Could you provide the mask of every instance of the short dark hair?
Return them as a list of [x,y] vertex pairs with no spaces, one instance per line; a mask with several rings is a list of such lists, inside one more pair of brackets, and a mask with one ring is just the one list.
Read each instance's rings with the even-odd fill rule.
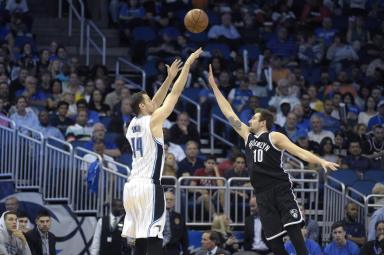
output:
[[28,214],[27,216],[26,212],[19,210],[17,212],[17,217],[20,218],[28,218]]
[[261,108],[257,109],[256,109],[255,113],[260,113],[259,121],[266,121],[266,127],[268,131],[271,131],[273,126],[274,120],[274,116],[270,111],[263,109],[259,109]]
[[36,220],[37,220],[42,217],[51,217],[51,216],[48,210],[44,209],[40,211],[39,211],[36,216]]
[[380,220],[376,222],[375,225],[375,229],[376,231],[379,224],[384,224],[384,220]]
[[59,101],[57,105],[57,108],[59,108],[63,105],[65,105],[68,109],[69,107],[69,103],[68,103],[65,101]]
[[4,213],[4,220],[6,220],[7,216],[13,214],[11,215],[15,215],[17,218],[17,212],[15,211],[8,211]]
[[85,105],[86,108],[88,108],[88,104],[86,100],[85,99],[81,99],[77,101],[76,104],[77,108],[79,105]]
[[20,99],[24,99],[26,102],[27,103],[28,103],[28,99],[24,96],[20,96],[18,97],[17,97],[15,101],[17,105],[17,103],[18,103]]
[[131,106],[132,110],[135,115],[138,115],[140,111],[140,106],[139,108],[140,103],[142,103],[144,99],[144,95],[148,94],[144,91],[140,91],[132,95],[131,100]]
[[213,155],[208,155],[205,160],[206,163],[208,160],[212,160],[216,162],[216,157]]
[[203,232],[209,234],[209,239],[217,245],[220,243],[220,237],[218,232],[210,230]]
[[343,223],[340,221],[333,223],[331,227],[331,231],[332,231],[340,227],[342,227],[345,232],[345,227]]

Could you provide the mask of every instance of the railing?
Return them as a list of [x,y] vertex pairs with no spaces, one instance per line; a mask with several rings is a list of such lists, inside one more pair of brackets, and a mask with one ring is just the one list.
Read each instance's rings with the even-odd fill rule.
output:
[[0,175],[2,178],[6,177],[13,178],[14,169],[16,169],[16,160],[14,160],[16,157],[16,128],[15,122],[7,118],[0,115],[0,159],[1,157],[0,164]]
[[[80,23],[80,55],[82,55],[84,51],[84,36],[85,16],[85,11],[84,4],[82,0],[77,0],[80,6],[80,14],[73,3],[73,0],[67,0],[69,7],[68,28],[68,36],[72,36],[73,16],[73,12]],[[59,4],[59,17],[62,17],[61,13],[62,11],[62,1],[60,1]]]
[[[101,56],[102,60],[102,65],[106,65],[106,38],[104,34],[102,32],[96,25],[93,21],[89,20],[88,19],[86,26],[86,65],[90,65],[90,45],[92,45],[95,49]],[[100,47],[92,37],[92,32],[94,31],[101,39],[102,46]]]
[[43,173],[43,180],[42,189],[43,199],[46,201],[69,201],[71,192],[71,186],[73,171],[72,172],[73,166],[73,148],[71,144],[56,138],[52,137],[48,137],[45,141],[45,158],[44,167],[42,171]]
[[322,233],[323,243],[331,239],[331,227],[334,222],[341,220],[344,216],[345,196],[346,188],[344,184],[331,176],[327,176],[325,180],[324,189],[324,199],[323,204],[324,212]]
[[367,202],[367,199],[365,195],[355,189],[351,188],[352,187],[348,187],[346,188],[345,201],[345,205],[347,202],[351,202],[357,205],[358,209],[358,219],[357,221],[361,223],[366,227],[366,232],[368,229],[368,217],[366,217],[368,214],[368,207],[366,206]]
[[224,124],[225,125],[230,126],[229,122],[227,120],[220,117],[214,114],[213,113],[211,117],[210,134],[210,139],[211,151],[213,151],[215,146],[215,139],[216,139],[231,147],[235,145],[229,141],[221,136],[217,133],[215,133],[216,131],[215,132],[216,123],[214,122],[219,122]]
[[[129,82],[133,89],[139,89],[145,91],[146,89],[146,74],[144,70],[138,66],[132,63],[128,60],[124,58],[120,57],[121,58],[118,58],[116,62],[115,73],[116,76],[122,76],[126,79],[125,80]],[[122,65],[126,65],[127,66],[136,73],[140,75],[141,77],[141,84],[139,84],[134,81],[133,81],[122,74]]]
[[40,191],[41,186],[43,163],[44,141],[44,137],[42,133],[30,128],[26,126],[17,126],[18,133],[16,145],[17,147],[16,156],[15,179],[15,187],[19,189],[39,189]]
[[[249,198],[254,195],[254,190],[250,183],[250,178],[243,178],[237,177],[239,178],[232,178],[228,180],[227,185],[226,199],[228,202],[226,211],[229,212],[229,216],[232,222],[232,226],[240,226],[244,225],[245,219],[248,214],[249,216],[248,209]],[[234,209],[236,210],[231,210],[231,208]]]

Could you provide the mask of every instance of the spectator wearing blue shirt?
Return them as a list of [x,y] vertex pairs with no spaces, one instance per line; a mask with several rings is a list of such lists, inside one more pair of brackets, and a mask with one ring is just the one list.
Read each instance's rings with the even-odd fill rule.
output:
[[118,157],[121,155],[121,151],[120,151],[115,143],[115,141],[109,141],[105,139],[106,130],[105,126],[101,123],[97,123],[93,125],[92,136],[92,137],[91,141],[89,141],[83,146],[87,149],[92,150],[94,146],[95,141],[102,141],[105,147],[104,152],[107,155],[113,157]]
[[[320,245],[318,243],[311,239],[307,239],[306,237],[307,235],[307,231],[306,227],[303,227],[301,230],[303,236],[305,241],[305,245],[307,249],[309,255],[321,255],[322,253]],[[285,249],[288,253],[290,255],[297,255],[296,251],[291,241],[289,239],[285,244]]]
[[345,209],[346,214],[344,219],[341,222],[343,225],[345,229],[347,235],[347,239],[353,241],[360,246],[364,245],[366,241],[365,233],[365,229],[364,225],[358,222],[358,208],[356,204],[352,202],[350,202],[346,204]]
[[81,99],[76,102],[77,112],[82,111],[86,111],[88,116],[87,124],[89,125],[93,125],[96,123],[100,122],[99,114],[95,111],[91,110],[88,109],[88,105],[85,99]]
[[178,177],[185,176],[192,176],[197,169],[204,168],[204,160],[198,157],[199,153],[199,147],[197,142],[195,141],[189,141],[186,143],[185,152],[186,156],[183,160],[178,163],[178,168],[177,175]]
[[[17,98],[16,103],[16,112],[11,115],[9,118],[15,122],[17,127],[20,127],[21,125],[26,126],[30,128],[35,129],[37,130],[39,127],[39,123],[38,118],[34,111],[30,108],[27,108],[28,104],[27,102],[27,98],[23,96],[21,96]],[[20,129],[21,132],[26,134],[28,131],[24,129]]]
[[315,29],[315,33],[318,39],[319,39],[323,42],[326,47],[329,47],[332,43],[335,36],[338,32],[338,30],[332,27],[332,20],[330,17],[326,17],[323,19],[322,26],[323,27]]
[[277,29],[277,34],[270,39],[266,44],[267,48],[271,50],[274,55],[276,55],[280,56],[284,58],[292,58],[296,56],[298,47],[296,43],[293,39],[288,37],[288,32],[286,28],[282,27],[281,27]]
[[48,96],[43,92],[37,88],[37,81],[35,77],[31,76],[27,76],[25,82],[25,88],[20,90],[16,91],[16,97],[23,96],[24,96],[28,99],[29,103],[30,106],[35,107],[39,110],[41,110],[45,108],[47,104],[47,102]]
[[327,245],[324,249],[324,255],[358,255],[360,251],[359,248],[355,242],[346,239],[346,234],[344,226],[341,222],[337,222],[333,224],[331,228],[333,241]]
[[231,104],[235,109],[239,113],[243,107],[247,102],[248,104],[249,98],[254,95],[253,94],[251,89],[249,89],[249,81],[248,77],[244,77],[242,81],[240,82],[240,86],[237,88],[233,88],[230,92],[228,96],[228,99]]
[[369,119],[368,125],[368,129],[370,130],[376,125],[380,125],[384,127],[384,100],[381,100],[377,105],[377,114]]
[[350,141],[348,149],[349,155],[348,155],[342,160],[341,167],[343,169],[350,169],[354,170],[358,173],[356,174],[362,175],[366,170],[370,169],[371,163],[370,165],[370,160],[362,155],[362,151],[360,141]]
[[39,112],[39,119],[40,125],[38,130],[43,134],[45,138],[50,137],[50,136],[61,140],[64,140],[64,136],[63,135],[59,129],[50,125],[49,122],[49,113],[45,110],[43,110]]
[[332,113],[334,109],[333,103],[331,99],[325,99],[324,102],[324,112],[320,112],[316,114],[322,119],[323,127],[326,130],[332,131],[334,133],[340,130],[340,121],[332,116]]
[[259,106],[259,100],[257,96],[251,96],[249,99],[248,103],[244,105],[241,111],[239,116],[240,120],[244,123],[248,123],[255,113],[255,111]]

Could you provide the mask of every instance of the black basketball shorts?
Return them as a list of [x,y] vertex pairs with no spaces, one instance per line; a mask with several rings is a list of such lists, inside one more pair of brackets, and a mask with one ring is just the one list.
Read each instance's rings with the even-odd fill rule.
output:
[[267,240],[271,240],[275,238],[279,237],[285,234],[286,232],[285,228],[291,225],[298,224],[304,225],[304,219],[298,207],[295,194],[294,194],[290,183],[284,183],[275,186],[272,188],[260,193],[256,194],[257,203],[259,210],[260,218],[265,235]]

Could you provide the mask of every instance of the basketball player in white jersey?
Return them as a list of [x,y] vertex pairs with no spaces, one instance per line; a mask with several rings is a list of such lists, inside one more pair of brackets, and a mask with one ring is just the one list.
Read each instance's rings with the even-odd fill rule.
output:
[[[162,245],[163,231],[165,223],[165,201],[162,187],[160,184],[160,179],[162,175],[164,159],[164,141],[162,128],[165,120],[171,114],[186,83],[191,64],[198,58],[203,51],[200,48],[189,56],[184,65],[178,78],[174,84],[173,88],[164,101],[169,85],[162,86],[152,100],[144,91],[133,94],[131,103],[132,109],[136,116],[132,120],[128,128],[126,136],[131,146],[133,156],[132,169],[128,181],[125,185],[124,190],[124,206],[126,213],[122,236],[135,239],[135,255],[159,255],[162,251]],[[182,63],[178,61],[173,63],[168,71],[176,69],[176,75]]]

